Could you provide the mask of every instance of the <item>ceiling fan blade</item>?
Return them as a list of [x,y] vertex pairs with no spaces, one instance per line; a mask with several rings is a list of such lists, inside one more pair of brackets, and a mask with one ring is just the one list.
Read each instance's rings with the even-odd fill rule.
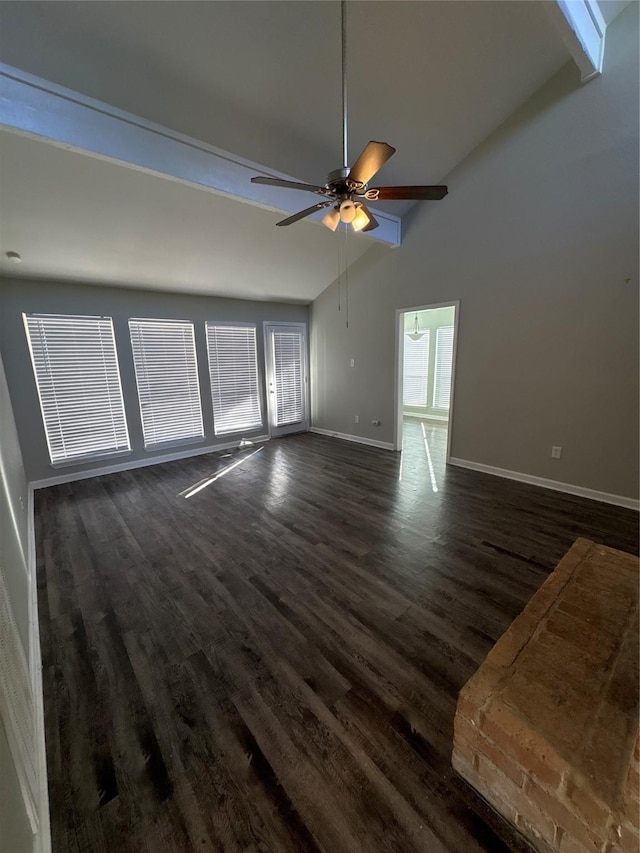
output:
[[262,184],[272,186],[288,188],[324,194],[326,191],[324,187],[302,183],[267,177],[258,176],[251,178],[251,182],[257,184]]
[[447,186],[394,186],[390,187],[371,188],[370,192],[376,192],[378,197],[374,200],[439,200],[446,196],[448,192]]
[[370,141],[364,149],[349,172],[349,179],[366,185],[371,179],[388,160],[395,153],[396,149],[386,143]]
[[286,226],[294,223],[308,216],[316,211],[331,205],[333,201],[328,201],[319,203],[297,213],[283,220],[276,223],[277,226]]
[[379,227],[379,222],[375,218],[371,212],[371,210],[366,207],[366,205],[362,204],[362,208],[367,216],[369,217],[369,221],[362,229],[363,232],[371,231]]

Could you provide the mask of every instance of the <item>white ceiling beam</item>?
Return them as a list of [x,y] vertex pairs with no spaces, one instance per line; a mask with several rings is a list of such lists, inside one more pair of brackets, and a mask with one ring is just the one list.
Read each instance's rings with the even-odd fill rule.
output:
[[[0,62],[0,129],[33,136],[57,146],[121,164],[126,167],[149,173],[257,206],[289,215],[310,206],[322,198],[315,194],[253,184],[249,180],[255,175],[263,175],[296,181],[300,179],[273,170],[220,149],[7,65]],[[357,239],[372,240],[397,247],[401,240],[401,220],[397,217],[375,209],[375,215],[380,225],[374,232],[360,232]],[[320,222],[325,211],[320,211],[308,218]]]
[[580,71],[582,83],[586,82],[601,74],[603,65],[606,25],[596,0],[555,0],[555,3],[545,4]]

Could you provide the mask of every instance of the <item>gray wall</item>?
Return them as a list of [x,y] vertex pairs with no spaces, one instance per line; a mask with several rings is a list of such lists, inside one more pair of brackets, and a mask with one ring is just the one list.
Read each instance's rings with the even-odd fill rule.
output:
[[0,853],[31,853],[34,846],[34,839],[21,795],[19,782],[13,762],[4,728],[0,720]]
[[[9,609],[13,613],[27,661],[29,658],[29,593],[28,570],[27,482],[24,470],[2,362],[0,357],[0,480],[0,565],[5,578],[9,600],[0,602],[1,610]],[[3,723],[0,719],[0,850],[15,853],[25,853],[33,848],[33,838]],[[8,642],[3,645],[5,653],[13,646]]]
[[[268,433],[267,415],[263,376],[263,321],[308,322],[308,306],[161,293],[117,288],[4,278],[0,280],[0,343],[28,480],[33,481],[64,474],[95,470],[116,462],[124,463],[137,460],[150,459],[169,452],[210,447],[234,440],[235,436],[215,437],[206,350],[205,320],[256,323],[262,394],[263,429],[241,435],[248,437]],[[127,456],[53,469],[50,463],[34,379],[22,319],[22,312],[101,315],[113,317],[132,452]],[[204,443],[148,452],[144,446],[128,327],[129,317],[169,318],[194,320],[205,433]]]
[[[404,221],[403,245],[395,251],[374,247],[349,270],[349,329],[340,313],[335,283],[312,304],[312,417],[314,426],[391,442],[393,438],[395,367],[395,309],[460,299],[458,355],[452,426],[452,456],[627,497],[638,497],[638,3],[631,3],[608,29],[604,75],[582,86],[572,64],[561,71],[447,177],[450,194],[441,202],[419,204]],[[550,459],[551,445],[564,446],[562,460]],[[379,429],[370,425],[373,418],[383,421]]]
[[3,361],[0,356],[0,478],[2,482],[0,486],[0,564],[4,572],[12,608],[26,657],[29,659],[29,618],[28,609],[29,593],[28,570],[28,525],[27,482],[4,370]]

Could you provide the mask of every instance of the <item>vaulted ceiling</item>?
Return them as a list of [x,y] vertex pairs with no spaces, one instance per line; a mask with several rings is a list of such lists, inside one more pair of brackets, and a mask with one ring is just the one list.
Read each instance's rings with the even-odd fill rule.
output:
[[[304,181],[323,183],[329,170],[341,166],[340,5],[336,2],[55,2],[0,2],[0,58],[2,62]],[[265,299],[311,300],[336,278],[340,237],[309,220],[276,230],[277,213],[173,181],[8,132],[0,133],[0,272]],[[381,184],[437,183],[571,57],[543,2],[363,2],[348,4],[348,87],[349,155],[352,162],[369,139],[388,140],[398,152],[380,174]],[[371,246],[365,235],[352,235],[347,248],[350,263]],[[3,266],[6,250],[18,251],[24,259],[19,269]],[[386,210],[402,217],[410,203],[387,203]],[[315,199],[301,193],[301,209]]]

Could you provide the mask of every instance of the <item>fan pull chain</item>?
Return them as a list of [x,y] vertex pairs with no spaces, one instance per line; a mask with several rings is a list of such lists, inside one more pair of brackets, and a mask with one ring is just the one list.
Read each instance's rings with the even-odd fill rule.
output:
[[338,269],[337,274],[338,296],[338,311],[341,312],[341,281],[342,269],[340,259],[340,239],[338,234],[337,245],[337,255]]
[[345,227],[344,231],[345,251],[344,265],[345,273],[345,312],[346,328],[349,329],[349,284],[348,267],[349,269],[348,260],[348,228]]

